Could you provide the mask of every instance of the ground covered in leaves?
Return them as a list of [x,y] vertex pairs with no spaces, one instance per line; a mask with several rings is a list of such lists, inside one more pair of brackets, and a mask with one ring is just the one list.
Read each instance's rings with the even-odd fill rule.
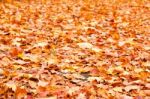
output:
[[46,3],[30,2],[31,3],[23,2],[13,2],[13,4],[3,3],[0,4],[0,99],[36,99],[34,98],[43,99],[134,99],[150,99],[150,0],[73,0],[50,0]]

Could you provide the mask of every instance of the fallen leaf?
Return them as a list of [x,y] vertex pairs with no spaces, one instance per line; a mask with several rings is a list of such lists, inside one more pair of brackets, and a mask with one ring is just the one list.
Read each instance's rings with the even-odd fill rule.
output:
[[94,47],[91,49],[95,52],[101,52],[102,50],[100,48]]
[[14,49],[13,47],[10,53],[13,57],[17,56],[18,54],[22,53],[22,49],[18,47],[14,47]]
[[48,43],[46,42],[38,42],[38,43],[33,46],[36,47],[44,47],[48,45]]
[[146,95],[149,96],[150,96],[150,90],[143,90]]
[[141,63],[144,65],[142,66],[149,67],[150,67],[150,61],[145,62]]
[[135,99],[133,97],[125,95],[124,95],[120,98],[123,99]]
[[148,84],[145,84],[145,88],[146,87],[150,89],[150,83],[146,83]]
[[0,75],[4,73],[4,70],[0,68]]
[[79,93],[77,97],[75,98],[78,99],[86,99],[85,93]]
[[136,85],[129,85],[124,88],[126,92],[129,92],[131,90],[140,90],[142,88],[140,86]]
[[16,82],[10,81],[6,83],[6,86],[10,88],[15,92],[17,88],[17,85],[14,83]]
[[116,92],[122,92],[123,90],[123,88],[121,87],[116,87],[112,89]]
[[89,48],[89,49],[93,47],[93,45],[87,42],[83,42],[85,43],[78,43],[77,45],[81,48],[86,49],[84,48]]
[[16,93],[16,97],[20,99],[25,97],[27,94],[27,92],[25,88],[21,87],[17,87],[16,90],[15,95]]
[[95,80],[99,82],[103,82],[104,80],[100,77],[88,77],[88,81],[93,82],[91,81],[95,81]]
[[49,83],[50,82],[41,81],[41,80],[38,82],[38,86],[46,87]]
[[115,72],[123,72],[124,70],[122,66],[116,66],[114,69]]

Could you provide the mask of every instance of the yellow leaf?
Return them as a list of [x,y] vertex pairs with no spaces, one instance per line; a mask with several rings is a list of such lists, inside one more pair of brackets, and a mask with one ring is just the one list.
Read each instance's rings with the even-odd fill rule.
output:
[[117,66],[113,69],[118,72],[123,72],[125,70],[121,67],[123,66]]
[[23,59],[24,55],[23,53],[19,53],[18,56],[19,58]]
[[56,86],[47,86],[47,90],[52,91],[54,91],[58,89]]
[[107,74],[113,74],[114,68],[110,68],[107,70]]
[[84,43],[79,43],[77,44],[79,47],[84,49],[85,48],[92,48],[93,46],[93,45],[87,42],[82,42]]
[[103,51],[99,48],[95,47],[91,49],[95,52],[98,52]]
[[33,46],[35,47],[44,47],[49,43],[45,42],[38,42],[38,43]]
[[70,72],[75,72],[75,68],[72,66],[68,66],[63,69]]
[[145,62],[141,63],[144,65],[142,66],[149,67],[150,67],[150,61]]
[[122,92],[122,87],[117,87],[113,88],[114,91],[118,92]]
[[18,57],[24,60],[30,60],[29,56],[28,58],[24,53],[20,53],[19,52]]

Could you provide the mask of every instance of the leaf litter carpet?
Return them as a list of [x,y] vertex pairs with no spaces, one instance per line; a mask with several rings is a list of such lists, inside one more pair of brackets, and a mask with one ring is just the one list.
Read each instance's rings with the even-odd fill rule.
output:
[[73,0],[49,0],[45,3],[35,2],[20,2],[14,1],[12,4],[8,3],[0,3],[0,99],[150,99],[150,0]]

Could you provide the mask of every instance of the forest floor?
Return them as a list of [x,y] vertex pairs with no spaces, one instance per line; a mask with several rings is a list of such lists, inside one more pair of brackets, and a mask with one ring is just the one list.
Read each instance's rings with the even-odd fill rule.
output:
[[13,4],[5,3],[0,3],[0,99],[150,99],[150,0],[74,0],[50,0],[46,3],[30,2],[31,3],[22,2],[13,2]]

